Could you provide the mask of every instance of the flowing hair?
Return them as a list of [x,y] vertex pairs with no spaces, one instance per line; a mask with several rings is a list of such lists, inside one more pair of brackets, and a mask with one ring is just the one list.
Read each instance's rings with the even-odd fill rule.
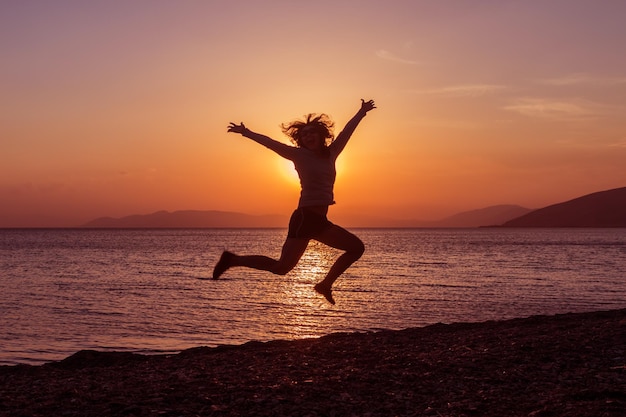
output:
[[324,139],[324,144],[326,148],[332,143],[335,137],[333,132],[334,124],[328,115],[323,113],[318,115],[314,113],[311,113],[305,116],[305,120],[297,120],[287,124],[281,124],[281,128],[284,134],[286,134],[295,145],[299,147],[301,146],[300,139],[300,135],[301,131],[304,127],[313,126],[316,130]]

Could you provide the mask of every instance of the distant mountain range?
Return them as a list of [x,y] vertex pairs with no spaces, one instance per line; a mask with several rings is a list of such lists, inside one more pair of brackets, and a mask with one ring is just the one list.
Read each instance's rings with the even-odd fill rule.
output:
[[288,217],[277,215],[262,215],[258,216],[232,212],[218,211],[201,211],[189,210],[171,212],[161,211],[145,215],[134,215],[118,218],[104,217],[93,220],[81,226],[85,228],[216,228],[231,227],[236,228],[285,227],[288,221]]
[[[289,220],[288,216],[274,215],[255,216],[242,213],[218,211],[161,211],[144,215],[133,215],[119,218],[105,217],[93,220],[80,227],[87,228],[256,228],[260,227],[271,228],[287,228]],[[349,227],[395,227],[399,228],[412,227],[437,228],[454,227],[478,227],[486,225],[497,225],[531,211],[530,209],[512,205],[499,205],[461,213],[436,221],[403,220],[367,217],[350,218],[345,224]],[[344,221],[338,222],[343,225]]]
[[[595,193],[536,210],[514,205],[500,205],[464,212],[436,221],[405,220],[356,218],[346,224],[350,227],[394,227],[467,228],[493,226],[510,227],[626,227],[626,187]],[[134,215],[118,218],[104,217],[93,220],[81,226],[85,228],[262,228],[286,228],[288,223],[288,215],[262,215],[258,216],[232,212],[218,211],[199,211],[189,210],[172,212],[162,211],[145,215]]]

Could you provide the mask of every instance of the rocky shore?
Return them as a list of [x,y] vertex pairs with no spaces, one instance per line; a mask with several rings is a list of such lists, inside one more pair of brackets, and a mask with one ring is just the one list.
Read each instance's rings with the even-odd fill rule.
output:
[[626,310],[613,311],[538,317],[480,323],[440,325],[397,331],[329,335],[321,338],[294,341],[252,342],[239,346],[191,349],[176,355],[145,356],[131,353],[82,351],[62,361],[38,366],[0,366],[0,416],[349,416],[519,416],[538,417],[557,416],[622,417],[626,415]]

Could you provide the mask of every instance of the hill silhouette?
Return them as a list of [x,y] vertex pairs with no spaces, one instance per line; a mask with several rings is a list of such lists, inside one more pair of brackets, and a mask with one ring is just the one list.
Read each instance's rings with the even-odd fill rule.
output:
[[504,223],[502,227],[596,227],[600,228],[607,227],[626,227],[626,187],[589,194],[578,198],[539,209]]
[[498,205],[464,212],[437,221],[425,223],[431,227],[449,227],[453,228],[468,227],[476,227],[487,226],[497,224],[501,224],[509,220],[519,217],[533,211],[530,209],[515,205]]

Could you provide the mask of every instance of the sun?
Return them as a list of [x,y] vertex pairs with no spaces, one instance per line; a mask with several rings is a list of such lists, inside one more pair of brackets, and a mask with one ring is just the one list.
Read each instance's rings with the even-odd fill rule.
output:
[[[296,170],[292,161],[282,158],[278,160],[278,169],[280,173],[282,178],[291,185],[298,187],[300,187],[300,182],[298,174]],[[335,162],[337,177],[340,177],[345,170],[346,163],[345,162],[345,158],[340,158]]]
[[300,187],[300,182],[297,171],[295,169],[293,162],[289,160],[285,159],[281,159],[279,162],[279,170],[283,178],[291,185]]

